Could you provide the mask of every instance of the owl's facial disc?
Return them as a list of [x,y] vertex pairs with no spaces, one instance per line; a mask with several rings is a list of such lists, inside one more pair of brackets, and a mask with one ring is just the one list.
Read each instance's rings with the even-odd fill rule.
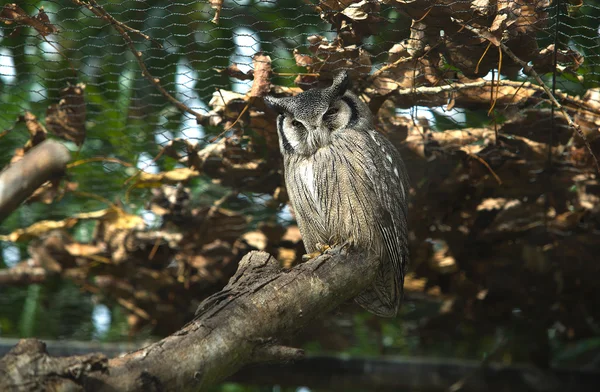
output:
[[280,114],[278,118],[278,127],[281,150],[289,154],[313,155],[319,148],[327,146],[331,143],[331,133],[345,127],[355,117],[352,100],[345,96],[349,83],[348,75],[342,71],[335,77],[331,86],[326,88],[316,88],[301,93],[294,97],[288,97],[278,98],[269,96],[265,98],[265,102]]
[[334,102],[322,116],[322,125],[323,131],[326,131],[330,133],[339,130],[347,128],[351,121],[353,114],[352,109],[346,101],[342,98]]

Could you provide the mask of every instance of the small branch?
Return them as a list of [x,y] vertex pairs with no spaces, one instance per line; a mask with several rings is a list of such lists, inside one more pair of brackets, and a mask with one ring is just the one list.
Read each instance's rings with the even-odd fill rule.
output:
[[252,360],[257,363],[266,362],[288,362],[303,359],[305,355],[304,350],[292,347],[283,346],[279,345],[267,344],[265,346],[257,347],[252,354]]
[[11,165],[0,173],[0,223],[11,213],[39,187],[47,181],[64,172],[70,159],[70,154],[67,148],[60,143],[52,140],[46,140],[30,150],[22,159]]
[[137,50],[131,38],[126,30],[134,32],[143,36],[148,39],[151,39],[137,30],[133,29],[118,21],[104,10],[102,7],[93,0],[91,0],[87,3],[81,0],[72,0],[75,4],[86,7],[89,10],[103,19],[111,23],[123,38],[136,59],[142,71],[143,76],[155,86],[164,97],[180,110],[190,114],[195,117],[198,124],[204,123],[207,117],[195,111],[174,97],[168,92],[164,88],[161,84],[159,79],[152,75],[147,68],[142,58],[142,52]]
[[5,285],[26,285],[40,283],[44,282],[47,279],[48,275],[47,271],[41,267],[33,267],[25,269],[23,268],[18,268],[4,269],[0,270],[0,284]]
[[[302,350],[281,346],[276,343],[297,331],[313,320],[355,296],[366,288],[374,278],[377,267],[377,260],[358,253],[333,248],[316,258],[285,271],[281,269],[280,262],[264,252],[251,252],[240,261],[238,270],[223,290],[204,301],[195,319],[173,335],[137,351],[109,360],[107,372],[90,370],[82,375],[80,385],[87,391],[106,391],[110,390],[145,391],[150,390],[179,391],[203,389],[226,378],[245,365],[267,361],[287,361],[299,358],[303,355]],[[44,383],[44,375],[25,373],[12,373],[0,380],[0,390],[10,390],[15,385],[24,383]],[[8,364],[3,358],[0,362],[0,375]],[[28,379],[23,379],[22,374],[27,374]]]
[[107,368],[107,358],[101,354],[89,354],[81,356],[61,357],[50,357],[47,353],[45,344],[35,339],[23,339],[0,360],[0,390],[23,391],[43,390],[66,391],[82,390],[79,386],[85,374],[89,372],[104,373]]
[[516,63],[523,67],[523,72],[526,74],[531,74],[556,108],[560,111],[570,127],[574,129],[584,142],[588,150],[594,161],[598,173],[600,173],[600,165],[585,135],[578,124],[575,123],[562,105],[557,100],[552,92],[544,82],[534,68],[514,54],[510,48],[502,42],[497,40],[492,34],[482,29],[470,25],[456,18],[452,18],[452,20],[462,25],[467,29],[482,38],[494,43],[498,42],[501,49],[505,53]]
[[[440,94],[445,93],[454,93],[459,92],[472,102],[477,101],[488,104],[489,102],[489,93],[487,89],[497,90],[503,87],[509,87],[514,89],[513,94],[507,94],[504,96],[511,96],[507,103],[525,103],[520,99],[515,100],[514,98],[522,89],[524,98],[533,99],[537,99],[534,95],[545,92],[544,88],[530,82],[503,80],[498,81],[478,80],[479,81],[464,83],[455,83],[438,86],[425,86],[397,89],[393,91],[394,95],[401,97],[411,97],[406,106],[411,107],[415,105],[420,96],[434,97],[434,100],[428,99],[427,106],[438,106],[447,103],[448,97]],[[587,104],[582,100],[558,91],[554,96],[567,105],[571,106],[575,109],[581,109],[590,113],[600,115],[600,110]],[[469,90],[479,89],[486,89],[486,90],[472,97]]]
[[86,4],[85,1],[77,0],[72,0],[76,5],[83,6],[98,16],[112,24],[118,26],[123,29],[138,35],[142,37],[147,40],[152,42],[160,48],[163,48],[162,44],[158,41],[145,34],[140,31],[129,26],[117,20],[109,14],[94,0],[89,0],[89,4]]

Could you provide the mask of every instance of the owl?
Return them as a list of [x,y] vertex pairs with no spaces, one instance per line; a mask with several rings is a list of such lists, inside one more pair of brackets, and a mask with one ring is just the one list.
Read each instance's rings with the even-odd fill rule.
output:
[[354,300],[365,309],[379,316],[393,317],[397,314],[403,295],[404,276],[409,257],[407,219],[409,183],[406,169],[399,153],[389,140],[375,130],[372,115],[367,105],[348,89],[350,81],[346,72],[340,72],[334,79],[331,87],[310,89],[294,97],[265,97],[266,103],[278,112],[277,123],[280,150],[283,157],[285,183],[307,253],[318,252],[323,245],[347,245],[379,258],[379,269],[372,285]]

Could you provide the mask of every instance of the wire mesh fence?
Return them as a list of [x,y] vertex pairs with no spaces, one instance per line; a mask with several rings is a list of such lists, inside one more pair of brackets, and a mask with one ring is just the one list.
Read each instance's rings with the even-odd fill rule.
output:
[[[13,129],[16,119],[28,110],[42,120],[48,107],[59,102],[67,85],[85,84],[85,116],[80,128],[87,142],[82,147],[80,158],[99,156],[123,158],[134,166],[160,168],[162,162],[151,162],[164,144],[178,137],[204,145],[224,128],[211,125],[209,119],[224,91],[246,95],[250,89],[254,54],[262,51],[271,57],[274,84],[292,86],[298,73],[298,84],[305,89],[315,84],[319,74],[326,79],[337,69],[349,68],[359,90],[375,96],[373,108],[387,95],[404,88],[450,86],[459,92],[433,90],[427,94],[409,93],[395,100],[397,111],[413,118],[424,117],[436,131],[488,121],[484,108],[488,104],[504,113],[528,107],[514,95],[542,93],[539,88],[532,92],[518,86],[525,81],[540,84],[524,68],[496,45],[501,40],[523,62],[530,64],[548,86],[582,96],[598,83],[598,6],[594,3],[576,4],[545,1],[513,2],[345,1],[303,2],[252,1],[240,2],[159,2],[137,1],[111,2],[43,1],[4,5],[0,78],[4,100],[0,117],[2,129]],[[118,164],[96,165],[98,172],[80,179],[80,189],[111,198],[123,192],[122,182],[132,174]],[[488,92],[467,90],[467,102],[455,104],[460,91],[453,83],[465,84],[465,77],[516,81],[512,88],[499,87],[491,96],[472,96]],[[4,136],[3,144],[11,149],[28,139],[22,125]],[[200,125],[195,117],[173,104],[173,98],[203,117]],[[248,127],[242,120],[232,130]],[[555,60],[560,72],[550,73]],[[5,154],[3,164],[7,164],[11,154]]]
[[[409,294],[437,284],[442,292],[484,299],[483,291],[497,293],[514,309],[528,307],[508,292],[527,286],[522,268],[541,273],[539,293],[526,293],[546,303],[545,295],[556,289],[545,271],[557,262],[566,282],[575,282],[580,272],[562,270],[567,259],[578,258],[580,271],[589,271],[600,222],[594,152],[600,151],[598,135],[600,124],[600,2],[534,0],[502,1],[365,0],[361,1],[105,1],[54,1],[7,3],[0,12],[0,131],[0,166],[6,166],[47,137],[63,139],[74,155],[64,181],[49,182],[2,224],[4,263],[11,264],[31,257],[44,265],[42,252],[51,242],[61,251],[56,270],[82,283],[87,273],[103,276],[87,289],[95,294],[112,287],[119,303],[139,318],[140,325],[167,319],[162,332],[173,330],[185,317],[166,318],[172,314],[190,315],[192,302],[175,304],[168,291],[196,300],[223,283],[242,253],[252,248],[266,249],[292,264],[298,261],[303,249],[289,209],[281,176],[275,118],[261,100],[266,94],[287,95],[328,83],[338,70],[348,70],[355,90],[376,115],[378,127],[401,149],[413,182],[412,227],[413,280],[407,281]],[[176,265],[159,278],[146,276],[126,284],[91,262],[119,265],[134,258],[150,269]],[[567,304],[551,318],[590,334],[584,316],[569,313]],[[522,277],[512,282],[485,278],[493,261]],[[149,279],[165,290],[156,298],[135,296]],[[44,220],[58,222],[37,232],[21,230]],[[555,241],[559,233],[570,233],[559,246]],[[586,298],[588,309],[599,309],[594,300]],[[162,309],[151,306],[153,300],[165,304]],[[523,258],[529,263],[526,268],[514,260]],[[570,244],[585,243],[574,252]],[[73,244],[91,246],[76,251]]]

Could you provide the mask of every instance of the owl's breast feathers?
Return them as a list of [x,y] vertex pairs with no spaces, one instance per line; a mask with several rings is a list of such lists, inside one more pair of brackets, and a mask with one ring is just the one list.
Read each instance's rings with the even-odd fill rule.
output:
[[[316,243],[337,244],[348,242],[358,247],[375,251],[381,255],[384,251],[383,240],[377,229],[377,217],[382,215],[386,204],[381,191],[394,192],[391,186],[377,182],[386,181],[381,171],[390,171],[391,158],[385,165],[381,160],[382,153],[366,146],[372,143],[367,133],[348,131],[341,137],[336,137],[329,146],[320,149],[312,156],[299,158],[295,157],[286,163],[286,179],[288,190],[305,243],[308,252],[316,251]],[[387,199],[393,198],[393,195],[387,195]]]

